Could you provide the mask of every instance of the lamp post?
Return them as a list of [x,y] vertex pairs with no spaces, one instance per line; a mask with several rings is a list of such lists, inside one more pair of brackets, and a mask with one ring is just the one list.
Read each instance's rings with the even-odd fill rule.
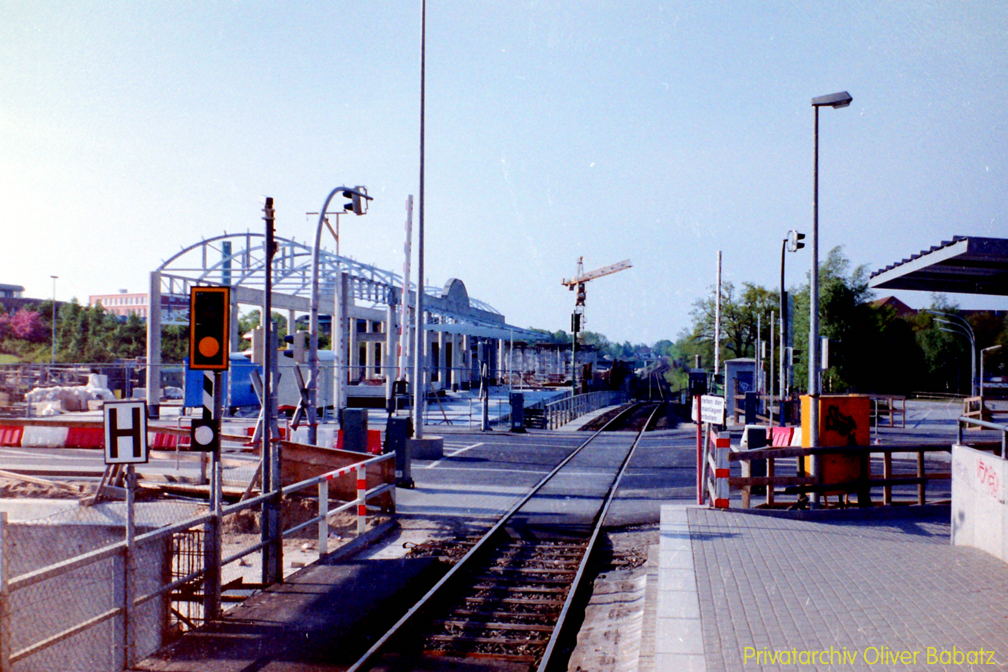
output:
[[971,379],[970,396],[976,396],[976,351],[975,342],[972,335],[966,331],[958,324],[940,318],[935,321],[948,327],[939,327],[939,330],[948,333],[964,336],[970,341],[971,349]]
[[1002,347],[1001,345],[995,345],[981,350],[980,365],[980,397],[983,398],[984,394],[984,357],[987,353],[992,352],[1000,351]]
[[942,311],[928,310],[927,312],[942,317],[937,317],[935,321],[948,327],[938,327],[942,332],[958,334],[964,336],[970,341],[971,347],[971,385],[970,392],[971,396],[976,396],[976,366],[977,352],[975,335],[969,323],[962,317],[952,313]]
[[[812,98],[811,103],[814,110],[814,175],[812,252],[810,286],[810,316],[809,361],[810,431],[810,447],[817,447],[819,443],[819,364],[820,355],[819,332],[818,233],[818,181],[819,127],[819,108],[824,106],[836,109],[848,107],[853,99],[847,91]],[[815,479],[820,477],[820,466],[818,456],[813,455],[812,460],[812,474]],[[813,508],[818,508],[821,494],[817,491],[813,493],[812,504]]]
[[53,297],[52,320],[52,347],[51,364],[55,365],[56,341],[56,319],[57,315],[56,292],[56,281],[59,276],[51,275],[53,282]]
[[[312,289],[310,309],[309,382],[308,387],[309,397],[308,420],[308,442],[316,446],[317,437],[318,371],[319,367],[318,352],[318,334],[319,272],[321,237],[322,228],[326,223],[327,209],[332,198],[338,193],[342,192],[343,197],[351,200],[344,206],[344,211],[352,211],[358,215],[366,214],[366,202],[373,199],[366,192],[366,188],[359,186],[353,188],[342,186],[332,190],[327,197],[320,211],[313,252],[312,267]],[[340,327],[335,315],[332,321],[333,338],[335,342],[335,330]],[[337,353],[337,375],[339,375],[338,367],[339,353]]]
[[[424,199],[425,195],[425,65],[426,43],[426,0],[422,0],[421,5],[420,100],[419,176],[417,276],[414,320],[415,318],[413,377],[413,398],[414,438],[423,439],[423,415],[424,393],[426,388],[425,373],[426,338],[424,317],[425,241]],[[404,295],[403,300],[408,300]]]
[[785,250],[793,253],[805,247],[804,239],[806,235],[792,229],[782,242],[780,288],[780,317],[781,321],[780,334],[780,394],[781,400],[779,422],[779,426],[784,427],[784,399],[787,393],[787,380],[785,364],[787,336],[787,313],[788,305],[785,287]]

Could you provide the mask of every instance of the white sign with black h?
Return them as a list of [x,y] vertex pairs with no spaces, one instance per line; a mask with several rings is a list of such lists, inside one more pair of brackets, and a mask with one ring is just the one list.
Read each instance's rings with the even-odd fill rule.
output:
[[147,405],[145,401],[119,401],[104,403],[105,457],[105,464],[147,463],[148,459],[147,420]]

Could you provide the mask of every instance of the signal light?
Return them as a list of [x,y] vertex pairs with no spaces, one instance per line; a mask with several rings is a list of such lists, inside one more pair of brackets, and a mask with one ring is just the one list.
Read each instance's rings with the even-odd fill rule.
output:
[[293,334],[289,334],[284,337],[285,342],[292,345],[292,347],[283,351],[284,356],[293,358],[296,363],[303,364],[307,363],[308,335],[308,331],[298,331]]
[[805,247],[805,243],[801,241],[805,239],[806,235],[794,230],[790,230],[788,236],[788,247],[789,251],[794,252]]
[[349,199],[344,205],[344,211],[351,211],[357,215],[362,215],[367,213],[367,201],[371,200],[371,197],[367,196],[366,188],[362,186],[358,186],[351,190],[344,190],[342,194],[344,198]]
[[192,287],[190,293],[190,330],[189,367],[194,370],[227,370],[229,362],[229,347],[230,287]]

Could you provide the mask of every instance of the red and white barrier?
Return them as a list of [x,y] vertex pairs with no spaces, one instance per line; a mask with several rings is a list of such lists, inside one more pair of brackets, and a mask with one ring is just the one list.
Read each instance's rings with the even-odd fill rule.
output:
[[708,434],[707,451],[708,476],[707,480],[708,500],[715,508],[729,508],[729,485],[728,480],[730,471],[729,467],[728,454],[730,450],[730,434],[726,432],[716,432],[712,430]]

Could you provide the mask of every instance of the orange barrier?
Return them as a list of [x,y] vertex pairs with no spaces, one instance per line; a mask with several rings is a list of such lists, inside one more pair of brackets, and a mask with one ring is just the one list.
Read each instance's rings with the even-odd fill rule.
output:
[[[378,455],[382,454],[383,449],[380,430],[368,430],[367,452],[371,454]],[[344,450],[343,430],[338,431],[336,450]]]
[[154,440],[150,443],[149,448],[154,449],[175,449],[178,445],[179,437],[175,435],[158,432],[154,434]]
[[773,427],[771,430],[771,443],[772,447],[790,447],[793,439],[794,431],[795,427]]
[[67,437],[64,444],[66,448],[104,449],[104,427],[69,427],[67,430]]
[[0,426],[0,446],[5,447],[20,447],[23,431],[23,427],[19,426]]

